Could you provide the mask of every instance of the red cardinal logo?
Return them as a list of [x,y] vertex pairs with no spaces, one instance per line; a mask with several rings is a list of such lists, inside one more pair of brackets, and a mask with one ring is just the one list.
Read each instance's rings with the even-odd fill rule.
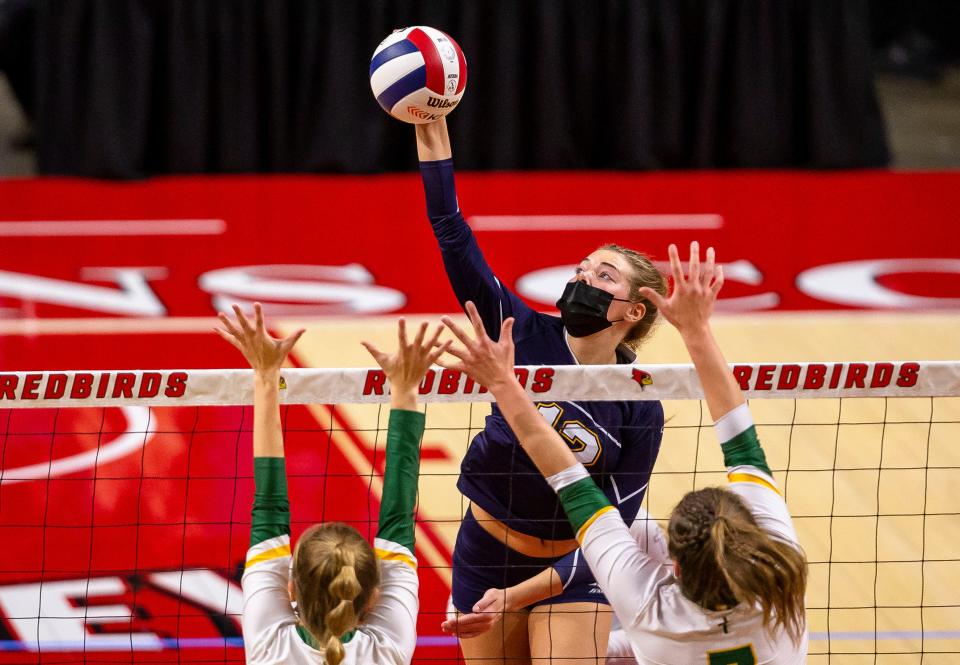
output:
[[653,377],[649,372],[639,369],[634,368],[632,371],[632,377],[638,384],[643,391],[646,385],[653,385]]

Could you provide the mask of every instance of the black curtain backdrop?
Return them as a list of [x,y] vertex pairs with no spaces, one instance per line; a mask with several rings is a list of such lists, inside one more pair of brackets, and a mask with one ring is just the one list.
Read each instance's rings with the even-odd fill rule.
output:
[[25,116],[32,119],[34,110],[33,105],[35,99],[32,55],[34,42],[36,7],[33,0],[0,0],[0,71],[6,75],[9,84]]
[[416,163],[412,128],[385,115],[373,98],[368,81],[369,60],[376,45],[396,27],[429,24],[450,33],[463,47],[470,71],[464,100],[450,118],[457,167],[469,169],[624,169],[774,167],[848,168],[885,165],[889,157],[872,78],[868,0],[39,0],[36,39],[36,121],[41,172],[124,178],[162,173],[323,171],[363,173],[409,169]]

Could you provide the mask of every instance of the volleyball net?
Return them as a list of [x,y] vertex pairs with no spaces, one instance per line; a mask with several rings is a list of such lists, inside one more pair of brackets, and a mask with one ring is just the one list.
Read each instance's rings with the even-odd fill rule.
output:
[[[247,546],[253,489],[251,449],[252,374],[239,370],[0,372],[0,662],[97,662],[243,662],[239,575]],[[731,369],[748,395],[768,461],[784,491],[811,567],[807,598],[811,663],[880,662],[956,663],[960,645],[960,362],[901,362],[737,364]],[[285,369],[281,393],[294,537],[315,521],[346,521],[371,538],[377,523],[390,390],[380,370]],[[693,369],[690,365],[517,367],[518,379],[538,403],[601,400],[662,400],[667,421],[660,453],[643,504],[654,517],[663,521],[685,491],[726,482],[722,459]],[[456,641],[439,633],[450,585],[450,552],[467,503],[455,489],[460,459],[489,412],[490,393],[456,371],[435,369],[420,386],[428,423],[423,439],[417,534],[421,597],[417,662],[450,662],[456,659]]]

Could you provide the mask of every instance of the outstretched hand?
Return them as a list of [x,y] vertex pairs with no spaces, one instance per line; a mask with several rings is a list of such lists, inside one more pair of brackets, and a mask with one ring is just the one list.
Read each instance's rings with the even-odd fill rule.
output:
[[690,246],[689,272],[685,277],[676,245],[671,244],[668,250],[673,280],[673,289],[669,297],[665,298],[650,288],[644,287],[639,290],[640,295],[650,300],[670,323],[676,327],[681,334],[698,331],[707,326],[718,294],[724,283],[722,267],[715,264],[715,252],[712,246],[707,249],[705,262],[700,264],[699,244],[696,240]]
[[232,307],[237,321],[233,321],[225,314],[219,311],[218,316],[223,328],[213,328],[220,336],[240,351],[257,374],[264,375],[279,371],[290,351],[305,331],[300,329],[287,337],[280,339],[274,338],[266,331],[261,303],[254,303],[254,322],[253,326],[237,304]]
[[442,316],[441,320],[464,346],[450,346],[446,351],[461,361],[456,363],[439,361],[442,367],[466,373],[479,383],[492,391],[504,381],[516,381],[514,373],[514,346],[512,338],[513,318],[508,318],[502,323],[499,341],[495,343],[488,336],[478,311],[473,302],[467,301],[465,307],[474,331],[474,339],[448,316]]
[[493,588],[486,591],[481,599],[474,605],[472,613],[453,616],[441,623],[441,630],[448,634],[456,635],[461,638],[466,639],[478,636],[488,631],[502,619],[505,612],[507,612],[506,599],[507,594],[505,589]]
[[412,343],[408,342],[405,319],[400,318],[398,324],[398,350],[391,355],[380,350],[371,343],[366,341],[361,342],[387,376],[391,387],[391,393],[396,394],[415,392],[429,367],[436,362],[440,355],[446,351],[451,342],[439,343],[439,337],[443,330],[443,326],[438,325],[430,339],[425,341],[428,326],[427,322],[422,323]]

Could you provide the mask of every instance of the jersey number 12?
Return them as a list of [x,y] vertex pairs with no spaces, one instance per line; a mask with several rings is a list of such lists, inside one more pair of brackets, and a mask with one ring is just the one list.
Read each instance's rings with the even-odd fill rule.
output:
[[563,415],[563,408],[555,403],[542,403],[537,405],[541,414],[561,435],[574,454],[578,461],[586,467],[593,465],[599,457],[601,446],[599,436],[578,420],[567,420],[563,422],[562,427],[557,427]]

